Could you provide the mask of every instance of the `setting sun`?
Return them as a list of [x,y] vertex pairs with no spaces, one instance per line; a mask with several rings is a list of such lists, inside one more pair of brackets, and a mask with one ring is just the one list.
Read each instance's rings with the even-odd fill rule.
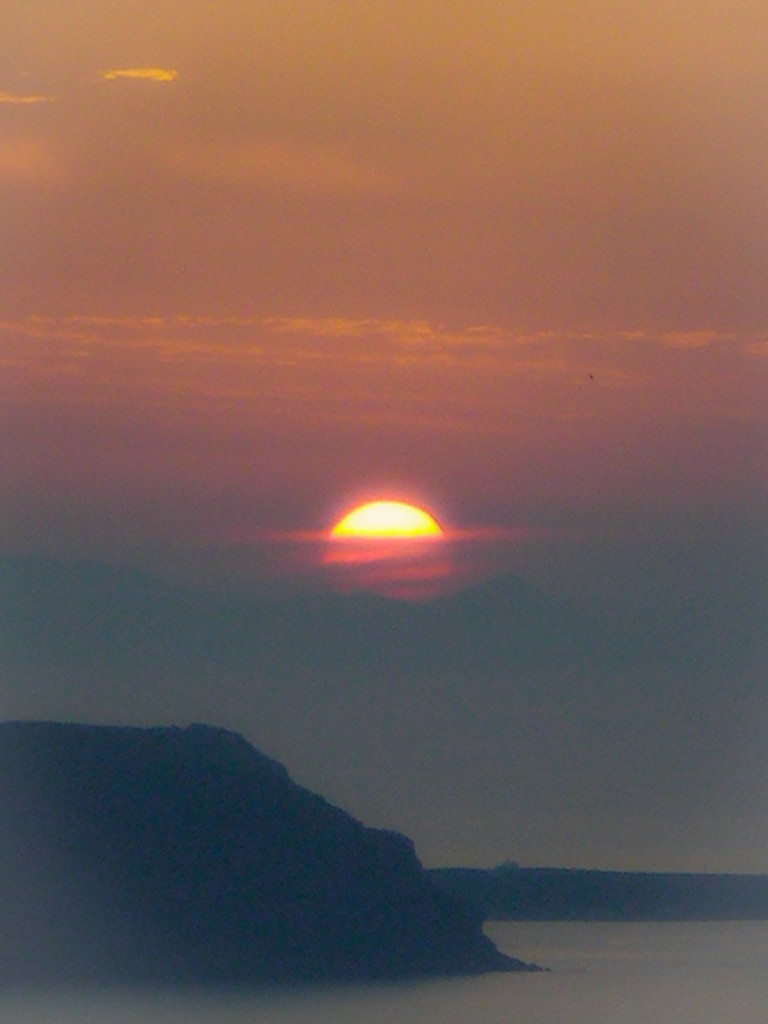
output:
[[438,537],[443,534],[443,530],[431,514],[415,506],[398,501],[382,500],[361,505],[344,516],[331,530],[331,536],[335,538],[415,538]]
[[341,591],[369,591],[383,596],[409,600],[424,600],[443,594],[451,578],[452,568],[450,546],[445,530],[429,512],[420,507],[396,500],[376,500],[356,507],[344,515],[330,530],[323,561],[335,588]]

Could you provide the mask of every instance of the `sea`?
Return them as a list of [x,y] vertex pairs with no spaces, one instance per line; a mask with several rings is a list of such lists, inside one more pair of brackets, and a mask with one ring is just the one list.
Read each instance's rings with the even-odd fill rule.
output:
[[397,984],[318,988],[275,993],[90,991],[20,991],[0,993],[1,1024],[765,1024],[768,1020],[768,921],[752,922],[592,923],[493,922],[485,930],[503,951],[549,968],[546,972],[502,974]]

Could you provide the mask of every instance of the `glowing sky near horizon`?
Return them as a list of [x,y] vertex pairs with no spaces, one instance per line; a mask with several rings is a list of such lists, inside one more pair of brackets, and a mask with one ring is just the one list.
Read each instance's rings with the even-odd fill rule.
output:
[[715,498],[751,517],[766,488],[757,467],[765,451],[768,153],[764,144],[767,11],[757,3],[586,3],[573,10],[555,0],[536,5],[502,2],[332,4],[327,0],[290,0],[278,5],[141,0],[127,8],[95,2],[38,6],[13,0],[3,11],[4,60],[0,77],[0,356],[8,544],[87,552],[159,550],[171,543],[210,545],[259,527],[316,529],[344,493],[416,489],[444,505],[463,526],[582,523],[594,514],[615,524],[671,509],[680,518]]
[[[765,870],[768,845],[765,654],[768,476],[768,6],[764,0],[452,0],[279,0],[45,0],[4,0],[0,12],[0,554],[14,552],[43,608],[40,630],[2,647],[3,716],[151,723],[209,721],[242,731],[316,790],[371,823],[409,831],[431,863],[562,862],[593,866]],[[461,657],[428,677],[434,638],[412,627],[413,607],[396,607],[412,669],[378,659],[375,600],[346,601],[358,588],[409,600],[443,595]],[[398,546],[329,544],[328,532],[348,509],[390,495],[432,511],[448,539]],[[274,599],[298,591],[312,656],[280,661],[289,634],[256,648],[239,598],[257,592],[260,623]],[[146,632],[139,567],[160,574],[160,617],[171,580],[231,592],[212,619],[185,590],[182,633],[166,644],[165,619]],[[135,632],[119,621],[99,660],[87,637],[112,607],[93,580],[116,579]],[[495,636],[509,637],[511,594],[520,596],[521,661],[499,661]],[[586,617],[604,646],[594,657],[562,630]],[[328,647],[341,607],[353,625],[348,660]],[[484,652],[461,647],[472,607],[489,631]],[[464,585],[505,572],[517,580],[469,599]],[[80,661],[58,614],[63,607],[85,637]],[[525,662],[525,651],[549,651],[547,664]],[[127,569],[93,571],[91,561]]]

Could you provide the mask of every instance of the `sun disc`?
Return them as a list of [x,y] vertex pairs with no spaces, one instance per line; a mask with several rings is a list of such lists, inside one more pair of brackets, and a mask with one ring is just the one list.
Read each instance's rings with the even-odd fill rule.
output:
[[439,524],[430,513],[416,506],[398,501],[382,500],[368,503],[357,507],[348,513],[334,525],[331,531],[331,538],[436,538],[442,536],[443,531]]

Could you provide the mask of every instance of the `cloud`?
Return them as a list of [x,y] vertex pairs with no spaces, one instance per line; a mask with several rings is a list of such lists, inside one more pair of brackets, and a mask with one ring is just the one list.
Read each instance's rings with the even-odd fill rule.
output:
[[0,104],[7,104],[26,105],[46,103],[55,101],[58,98],[54,96],[35,94],[16,94],[3,91],[0,91]]
[[717,342],[721,340],[721,336],[715,331],[674,331],[662,333],[661,338],[664,343],[675,348],[697,348],[704,347]]
[[576,335],[554,332],[527,333],[484,325],[453,327],[427,321],[334,317],[180,317],[115,317],[77,316],[59,320],[40,317],[0,324],[0,365],[18,375],[12,384],[17,396],[39,401],[43,393],[53,400],[58,392],[48,387],[54,379],[68,382],[70,398],[91,402],[96,394],[130,404],[259,403],[264,409],[298,402],[304,415],[353,419],[358,422],[428,418],[432,426],[466,427],[467,410],[472,407],[472,423],[481,428],[506,429],[511,418],[592,419],[654,416],[671,407],[681,414],[762,419],[764,379],[762,337],[715,335],[709,345],[671,345],[665,335],[636,332],[626,335]]
[[169,316],[107,316],[79,315],[62,318],[34,316],[18,321],[0,321],[0,337],[11,335],[55,341],[74,340],[99,347],[108,342],[125,348],[172,351],[181,357],[205,351],[221,358],[266,350],[323,362],[334,357],[400,362],[403,356],[426,362],[444,357],[461,364],[468,362],[479,367],[504,363],[509,367],[571,368],[578,374],[599,364],[602,374],[624,370],[634,378],[638,353],[652,359],[657,369],[668,366],[672,350],[685,354],[691,366],[710,366],[710,362],[699,362],[709,352],[733,364],[746,355],[764,355],[767,344],[764,334],[709,331],[681,332],[625,331],[614,332],[524,331],[499,325],[485,324],[450,325],[420,319],[332,316],[202,316],[181,314]]
[[111,69],[101,73],[101,78],[108,81],[120,79],[135,79],[162,82],[168,82],[176,80],[178,76],[178,71],[173,69],[150,67],[140,67],[138,68],[127,68]]

